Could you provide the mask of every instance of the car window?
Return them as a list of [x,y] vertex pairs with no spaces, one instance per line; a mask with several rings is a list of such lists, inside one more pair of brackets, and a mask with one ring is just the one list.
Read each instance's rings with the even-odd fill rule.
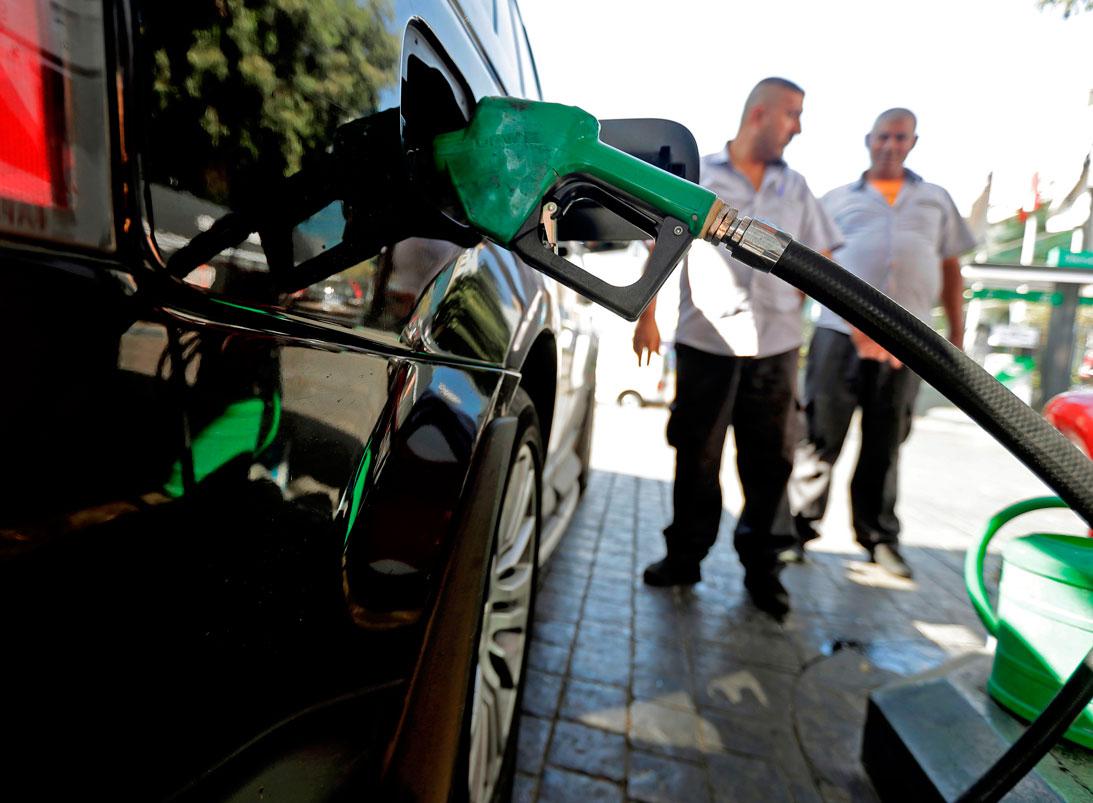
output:
[[511,6],[511,0],[493,0],[493,31],[496,37],[496,53],[494,59],[510,92],[514,94],[518,91],[519,71],[515,42],[513,10]]
[[[464,123],[471,102],[453,89],[458,83],[421,36],[395,31],[387,2],[340,0],[295,15],[276,2],[225,5],[213,0],[181,4],[149,4],[143,20],[151,65],[149,139],[146,167],[152,234],[167,267],[193,286],[233,301],[278,309],[389,339],[407,337],[406,326],[431,284],[454,269],[463,249],[442,238],[422,238],[393,213],[407,185],[403,173],[387,169],[387,153],[398,150],[424,116],[427,130],[448,130]],[[252,233],[205,254],[199,244],[236,224]],[[355,192],[349,203],[329,187]]]
[[[145,3],[141,13],[147,83],[144,92],[148,101],[146,176],[150,186],[153,233],[162,255],[166,258],[233,209],[252,208],[269,199],[286,180],[320,159],[344,123],[380,112],[379,100],[398,83],[400,36],[388,27],[393,24],[387,3],[342,0],[296,11],[274,1],[223,4],[214,0],[195,0],[185,3]],[[267,272],[279,268],[274,262],[304,258],[322,249],[330,233],[323,225],[335,215],[332,209],[312,226],[282,233],[282,242],[273,242],[275,235],[254,234],[208,263],[211,268],[233,267],[235,274]],[[212,279],[219,290],[233,271],[218,271]]]
[[509,0],[451,0],[461,12],[483,48],[484,55],[504,87],[507,94],[520,95],[520,76],[515,43],[513,35],[514,23]]
[[[513,41],[513,21],[511,5],[511,0],[494,0],[494,15],[494,31],[501,42],[505,43]],[[505,50],[511,50],[513,46],[508,46]]]
[[[413,349],[430,348],[495,361],[504,359],[503,332],[478,333],[473,322],[485,307],[464,302],[469,295],[495,293],[500,264],[480,256],[479,235],[444,214],[410,181],[405,152],[419,150],[437,134],[464,126],[475,100],[451,63],[413,23],[397,33],[382,1],[361,5],[359,0],[331,0],[329,18],[294,17],[274,0],[241,32],[222,15],[246,15],[253,6],[200,0],[183,7],[154,5],[143,21],[152,69],[146,197],[152,213],[148,226],[168,272],[206,293],[228,301],[338,325],[374,342]],[[447,336],[437,339],[429,323],[443,304]],[[314,47],[324,25],[336,33],[320,58]],[[347,70],[363,73],[358,87],[346,86]],[[267,24],[284,27],[276,37],[263,28]],[[269,95],[284,91],[286,98],[270,105]],[[511,307],[513,301],[498,298],[489,302]]]
[[532,99],[541,99],[541,92],[537,72],[525,29],[516,3],[512,1],[512,9],[514,22],[516,45],[519,63],[523,93],[524,97]]

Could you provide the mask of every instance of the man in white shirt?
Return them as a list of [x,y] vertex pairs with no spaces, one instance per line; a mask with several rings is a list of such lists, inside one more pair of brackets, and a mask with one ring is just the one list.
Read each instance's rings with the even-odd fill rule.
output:
[[[920,379],[878,344],[823,307],[809,351],[804,398],[807,433],[796,455],[789,496],[802,544],[818,535],[815,527],[826,512],[833,464],[841,451],[855,408],[861,407],[861,450],[850,488],[853,527],[856,538],[878,565],[897,576],[911,578],[912,572],[898,549],[900,523],[895,513],[899,449],[909,434]],[[842,232],[846,242],[834,252],[835,261],[928,323],[939,294],[948,323],[950,341],[960,348],[963,339],[962,282],[958,256],[974,246],[974,240],[948,193],[905,168],[904,162],[917,141],[915,115],[907,109],[893,108],[880,114],[866,140],[872,165],[858,180],[831,191],[821,201]]]
[[[668,425],[668,442],[677,452],[673,497],[673,522],[664,530],[668,556],[646,568],[643,581],[654,586],[688,585],[701,580],[700,563],[716,540],[722,509],[719,472],[728,426],[733,425],[744,503],[733,542],[746,572],[745,586],[756,605],[779,619],[789,610],[788,595],[779,580],[779,553],[797,541],[784,490],[792,468],[798,351],[801,344],[801,294],[785,282],[736,262],[726,251],[698,241],[692,247],[682,272],[678,330],[676,334],[677,388]],[[744,215],[768,220],[813,249],[829,253],[839,242],[839,233],[809,189],[804,179],[781,160],[785,147],[801,130],[804,90],[782,78],[767,78],[755,85],[746,102],[737,136],[721,152],[703,158],[700,182]],[[638,320],[633,345],[639,358],[660,348],[654,301]]]

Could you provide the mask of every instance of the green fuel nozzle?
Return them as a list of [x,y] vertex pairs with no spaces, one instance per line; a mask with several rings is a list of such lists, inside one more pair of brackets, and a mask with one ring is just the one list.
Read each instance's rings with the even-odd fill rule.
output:
[[[713,192],[601,142],[599,121],[577,107],[491,96],[480,101],[468,128],[438,136],[434,142],[434,164],[448,180],[470,224],[538,269],[630,320],[637,318],[697,236],[734,249],[751,239],[742,237],[753,222],[720,201]],[[653,251],[640,280],[621,289],[595,277],[556,254],[558,221],[575,205],[596,204],[618,215],[655,241]],[[789,239],[774,229],[770,229],[772,240]]]
[[499,242],[510,242],[529,216],[556,185],[568,177],[579,176],[610,189],[619,190],[647,204],[649,208],[682,221],[692,237],[699,236],[717,196],[713,193],[601,142],[599,120],[577,107],[491,96],[480,101],[468,128],[435,138],[434,152],[437,168],[447,173],[472,223]]

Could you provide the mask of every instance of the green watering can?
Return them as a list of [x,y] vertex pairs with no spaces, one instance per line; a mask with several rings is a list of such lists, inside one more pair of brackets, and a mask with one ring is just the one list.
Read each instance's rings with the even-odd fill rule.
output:
[[[989,632],[998,640],[988,687],[989,694],[1004,707],[1025,720],[1032,721],[1043,710],[1093,646],[1093,538],[1059,534],[1037,533],[1015,539],[1005,547],[997,613],[991,607],[983,577],[983,565],[989,541],[1004,524],[1029,511],[1068,506],[1057,497],[1037,497],[1007,507],[992,518],[976,549],[968,551],[965,562],[965,582],[973,606]],[[1064,734],[1064,738],[1093,750],[1093,702],[1089,704]]]

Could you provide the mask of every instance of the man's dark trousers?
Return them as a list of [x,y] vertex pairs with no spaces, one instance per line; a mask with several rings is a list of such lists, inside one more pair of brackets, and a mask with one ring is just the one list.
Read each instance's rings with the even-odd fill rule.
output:
[[806,435],[797,450],[789,496],[802,539],[815,537],[814,525],[822,519],[829,501],[832,467],[841,452],[855,407],[861,407],[861,450],[850,486],[852,522],[857,542],[870,551],[877,543],[897,544],[901,525],[895,512],[898,483],[899,449],[910,433],[915,399],[921,380],[906,367],[896,368],[881,361],[860,359],[848,334],[821,327],[815,331],[810,347],[805,377],[804,408]]
[[677,389],[668,424],[668,444],[676,449],[676,470],[673,490],[674,518],[665,531],[669,559],[697,563],[703,559],[716,540],[722,511],[722,498],[719,476],[727,429],[733,425],[737,451],[737,465],[745,503],[735,530],[734,543],[742,563],[748,572],[776,572],[780,567],[777,554],[797,542],[786,494],[797,436],[795,422],[798,349],[763,358],[721,356],[677,343]]

